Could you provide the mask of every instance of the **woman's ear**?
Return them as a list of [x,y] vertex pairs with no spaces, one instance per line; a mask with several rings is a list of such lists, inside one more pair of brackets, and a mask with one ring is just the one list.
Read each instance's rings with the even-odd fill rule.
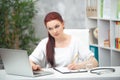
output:
[[64,24],[64,22],[62,22],[63,29],[65,29]]

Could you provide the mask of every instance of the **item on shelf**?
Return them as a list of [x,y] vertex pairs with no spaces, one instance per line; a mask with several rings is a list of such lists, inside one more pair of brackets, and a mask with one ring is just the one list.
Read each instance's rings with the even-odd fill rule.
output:
[[100,17],[103,17],[103,4],[104,0],[100,0]]
[[120,21],[116,21],[115,28],[115,38],[120,38]]
[[91,28],[89,31],[91,32],[89,32],[90,36],[90,42],[93,44],[98,44],[98,28],[96,26],[95,28]]
[[106,47],[110,47],[110,41],[108,40],[104,40],[104,46]]
[[87,8],[86,9],[87,17],[97,17],[97,0],[87,0]]
[[106,47],[110,47],[110,29],[108,29],[108,39],[104,40],[104,46]]
[[118,0],[117,7],[117,18],[120,19],[120,0]]
[[120,38],[120,21],[116,21],[115,28],[115,38]]
[[94,46],[91,46],[90,44],[90,49],[94,54],[94,55],[97,60],[98,61],[99,61],[98,52],[98,47]]
[[90,17],[91,15],[91,7],[87,7],[86,9],[87,17]]
[[116,38],[115,40],[115,44],[117,49],[120,49],[120,38]]
[[103,18],[105,18],[109,19],[110,17],[111,9],[111,5],[110,0],[103,0]]
[[98,39],[98,28],[95,28],[93,32],[95,38]]
[[120,21],[116,21],[115,28],[115,47],[116,49],[120,49]]

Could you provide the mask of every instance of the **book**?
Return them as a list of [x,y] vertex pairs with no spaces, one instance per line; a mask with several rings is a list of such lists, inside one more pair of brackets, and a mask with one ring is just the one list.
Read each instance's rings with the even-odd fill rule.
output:
[[106,47],[110,47],[110,28],[108,31],[108,39],[105,39],[104,42],[104,46]]
[[109,19],[111,14],[110,15],[111,11],[110,13],[111,5],[110,0],[103,0],[103,18],[105,18]]
[[120,38],[116,38],[115,40],[115,44],[117,49],[120,49]]
[[53,69],[63,74],[74,73],[78,73],[87,72],[87,70],[85,69],[73,70],[71,70],[66,67],[54,67]]
[[117,19],[120,19],[120,0],[118,0],[117,7]]
[[87,0],[87,8],[86,9],[87,17],[97,17],[97,0]]
[[91,7],[90,0],[87,0],[87,5],[86,9],[87,17],[90,17],[92,15],[91,12]]
[[120,21],[116,21],[115,28],[115,38],[120,38]]
[[102,19],[103,15],[103,4],[104,0],[100,0],[100,16]]
[[90,44],[90,49],[94,54],[94,55],[97,60],[98,61],[99,61],[98,54],[98,47],[94,46],[91,46]]
[[120,21],[116,21],[115,28],[115,47],[116,49],[120,49]]

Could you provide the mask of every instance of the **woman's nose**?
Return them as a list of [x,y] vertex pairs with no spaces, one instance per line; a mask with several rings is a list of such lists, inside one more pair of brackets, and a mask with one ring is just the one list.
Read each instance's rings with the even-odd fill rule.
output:
[[58,31],[55,29],[53,29],[53,32],[56,33]]

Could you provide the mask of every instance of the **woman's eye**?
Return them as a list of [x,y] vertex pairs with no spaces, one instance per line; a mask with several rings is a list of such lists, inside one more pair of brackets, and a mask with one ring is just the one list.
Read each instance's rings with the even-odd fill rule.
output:
[[59,25],[56,25],[55,28],[59,28]]
[[57,25],[53,28],[48,27],[48,29],[49,31],[55,29],[59,28],[60,26],[61,25]]
[[52,30],[52,28],[48,28],[48,30]]

